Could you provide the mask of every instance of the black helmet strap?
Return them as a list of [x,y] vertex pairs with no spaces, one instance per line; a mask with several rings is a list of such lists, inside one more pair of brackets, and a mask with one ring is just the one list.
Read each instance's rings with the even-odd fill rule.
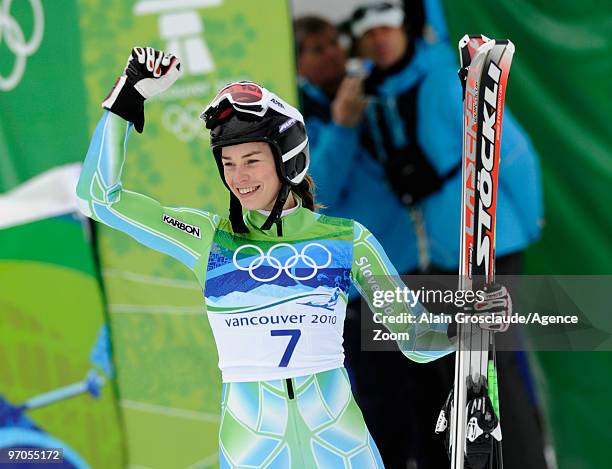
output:
[[230,190],[230,202],[229,217],[232,227],[233,231],[236,233],[248,233],[249,231],[244,221],[241,204],[239,200]]
[[[281,217],[284,206],[290,193],[291,185],[285,182],[282,185],[274,205],[270,214],[264,223],[261,227],[262,230],[269,230]],[[230,202],[229,217],[232,228],[235,233],[248,233],[249,231],[244,221],[242,210],[242,206],[238,198],[230,191]]]
[[282,210],[289,195],[291,187],[287,182],[283,181],[278,195],[274,205],[271,212],[267,219],[261,227],[262,230],[269,230],[275,222],[279,220],[282,214]]

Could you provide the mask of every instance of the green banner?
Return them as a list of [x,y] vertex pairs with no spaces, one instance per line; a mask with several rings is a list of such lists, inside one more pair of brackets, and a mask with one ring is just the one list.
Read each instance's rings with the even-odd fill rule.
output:
[[[454,45],[464,33],[483,34],[495,38],[510,38],[516,46],[506,103],[529,133],[541,157],[545,195],[546,224],[541,241],[528,250],[528,272],[536,274],[610,274],[612,262],[612,219],[609,208],[612,204],[612,157],[610,143],[610,119],[612,104],[609,97],[612,45],[610,30],[611,2],[577,2],[569,0],[550,2],[517,2],[513,0],[462,2],[446,1],[444,2],[450,31],[450,40]],[[608,401],[612,382],[609,371],[610,354],[606,353],[538,353],[538,358],[546,380],[540,383],[547,401],[559,467],[577,469],[609,467],[608,448],[612,447],[612,432],[597,430],[612,417]]]
[[124,459],[121,428],[116,403],[104,305],[89,242],[82,221],[74,217],[73,187],[63,184],[74,171],[65,164],[81,160],[88,134],[76,4],[65,0],[60,9],[54,0],[0,2],[0,358],[0,447],[63,448],[65,467],[122,467]]
[[77,13],[74,1],[63,0],[61,9],[54,0],[33,0],[29,1],[2,1],[0,11],[0,193],[4,192],[42,172],[59,165],[82,160],[82,152],[87,143],[85,94],[80,57],[80,42]]
[[[165,205],[194,207],[225,214],[229,196],[221,182],[209,148],[208,134],[198,116],[218,88],[230,81],[254,79],[295,103],[296,99],[292,40],[288,7],[285,1],[269,0],[255,2],[244,0],[137,1],[133,2],[80,0],[81,43],[89,95],[88,120],[91,132],[101,113],[100,104],[124,66],[133,45],[150,46],[176,53],[181,59],[184,72],[180,80],[167,92],[146,104],[146,122],[143,135],[132,132],[124,174],[124,188],[149,195]],[[215,466],[218,460],[218,428],[221,386],[215,344],[205,315],[202,294],[191,273],[176,261],[139,245],[128,236],[98,225],[100,255],[111,320],[121,408],[125,424],[130,465],[152,468],[202,467]]]

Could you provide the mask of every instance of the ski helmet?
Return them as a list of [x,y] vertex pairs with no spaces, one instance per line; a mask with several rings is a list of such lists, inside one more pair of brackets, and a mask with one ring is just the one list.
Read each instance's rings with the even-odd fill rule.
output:
[[238,198],[232,193],[225,179],[221,157],[222,147],[257,141],[268,143],[274,156],[276,172],[282,185],[271,212],[261,228],[267,230],[281,217],[282,210],[292,188],[298,185],[304,180],[310,163],[308,142],[303,117],[299,111],[263,87],[253,82],[236,82],[228,85],[221,90],[200,116],[206,122],[206,128],[210,130],[211,147],[222,181],[230,191],[230,221],[235,232],[249,232],[242,216],[242,208]]

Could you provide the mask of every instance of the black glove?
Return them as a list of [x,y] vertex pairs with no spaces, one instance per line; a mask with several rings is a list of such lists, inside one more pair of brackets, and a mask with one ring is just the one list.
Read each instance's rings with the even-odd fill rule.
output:
[[176,56],[148,47],[134,47],[129,57],[124,72],[118,79],[106,99],[102,102],[102,107],[133,123],[136,130],[141,134],[144,126],[144,101],[149,98],[166,90],[181,74],[180,62]]

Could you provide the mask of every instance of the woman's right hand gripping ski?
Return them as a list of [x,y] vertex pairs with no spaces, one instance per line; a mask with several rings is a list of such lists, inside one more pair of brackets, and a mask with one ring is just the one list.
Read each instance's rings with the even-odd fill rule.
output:
[[148,47],[133,47],[122,75],[118,78],[106,99],[102,102],[102,107],[132,123],[138,132],[142,133],[144,125],[144,101],[166,90],[178,79],[182,72],[180,60],[172,54]]

